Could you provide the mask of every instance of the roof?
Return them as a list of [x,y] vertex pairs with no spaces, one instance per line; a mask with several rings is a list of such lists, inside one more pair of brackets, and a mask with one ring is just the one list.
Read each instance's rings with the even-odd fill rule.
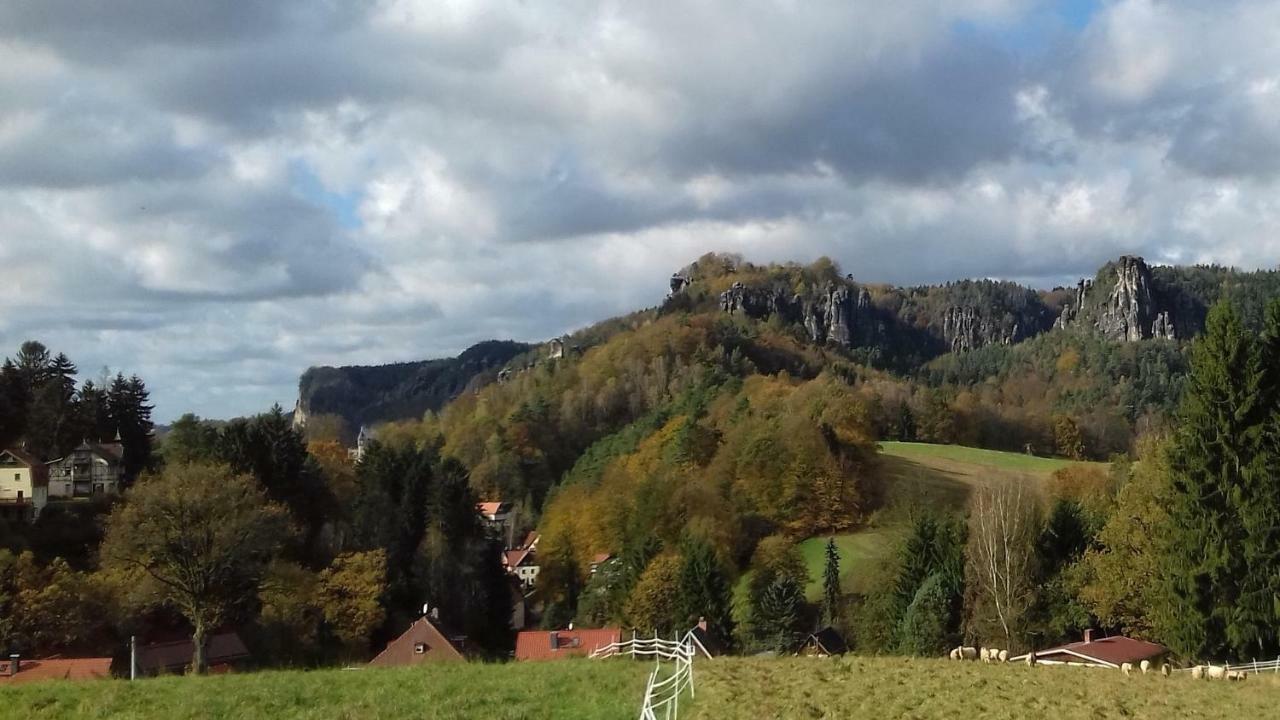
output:
[[568,657],[588,655],[597,649],[613,643],[621,643],[622,633],[621,628],[604,628],[549,631],[522,631],[517,636],[515,654],[515,660],[551,660]]
[[0,672],[0,686],[23,684],[31,682],[54,680],[85,680],[109,678],[112,658],[54,658],[34,660],[21,660],[19,673],[11,677],[7,674],[7,661],[2,664],[6,672]]
[[5,454],[9,455],[22,464],[30,468],[34,468],[41,465],[40,461],[32,455],[21,449],[17,448],[5,448],[0,450],[0,454]]
[[808,643],[828,655],[840,655],[846,653],[848,649],[845,640],[834,628],[827,626],[815,632],[809,636]]
[[[138,649],[138,666],[146,672],[180,672],[191,664],[195,644],[189,639],[150,644]],[[249,657],[249,651],[237,633],[227,632],[212,635],[207,638],[206,653],[206,661],[210,666],[230,663]]]
[[591,565],[599,565],[604,563],[613,558],[612,554],[608,553],[599,553],[594,555],[591,561]]
[[701,651],[702,654],[709,658],[725,654],[726,650],[725,646],[721,643],[704,627],[705,622],[701,622],[694,626],[689,632],[695,641],[695,650]]
[[509,568],[516,568],[523,564],[525,560],[530,558],[533,552],[533,548],[524,548],[526,549],[509,550],[504,552],[504,564]]
[[452,636],[438,626],[426,615],[411,624],[405,632],[389,643],[369,664],[376,666],[407,666],[429,661],[452,660],[461,660],[465,659],[460,647],[464,640],[459,636]]
[[476,504],[477,510],[482,514],[488,516],[495,516],[502,513],[510,511],[510,503],[499,501],[493,501],[491,502],[480,502]]
[[531,549],[535,548],[541,536],[535,531],[529,531],[522,542],[519,548],[526,549]]
[[[1114,636],[1086,642],[1080,641],[1043,650],[1036,651],[1037,661],[1102,665],[1108,667],[1118,667],[1124,663],[1136,663],[1163,655],[1169,652],[1168,648],[1158,644],[1121,636]],[[1014,658],[1014,660],[1026,659],[1027,653]]]

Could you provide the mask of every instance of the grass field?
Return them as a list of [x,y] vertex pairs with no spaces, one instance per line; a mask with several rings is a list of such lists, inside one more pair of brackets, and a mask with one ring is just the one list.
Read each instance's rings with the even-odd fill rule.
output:
[[1070,460],[1035,456],[1019,453],[1007,452],[954,445],[943,445],[923,443],[885,441],[880,443],[883,454],[912,459],[927,459],[949,461],[1004,470],[1043,473],[1049,473],[1076,463]]
[[[852,592],[861,593],[865,591],[870,571],[881,560],[888,556],[894,547],[901,533],[898,528],[873,528],[859,532],[835,537],[841,570],[841,586],[846,593]],[[809,574],[809,583],[806,589],[807,596],[811,601],[821,598],[827,537],[816,537],[803,541],[799,546]]]
[[1190,679],[1189,675],[1124,677],[1119,671],[1082,668],[961,663],[939,660],[847,657],[838,659],[720,659],[697,666],[696,700],[689,717],[695,720],[841,719],[858,720],[952,720],[974,718],[985,720],[1023,720],[1040,717],[1055,720],[1095,720],[1101,718],[1168,720],[1188,718],[1275,718],[1280,682],[1272,677],[1256,677],[1242,684]]
[[525,720],[564,718],[568,720],[629,720],[635,718],[651,666],[643,662],[572,660],[536,663],[483,664],[443,663],[413,668],[266,672],[203,677],[170,677],[135,681],[48,682],[0,689],[0,719],[90,718],[175,720],[217,718],[288,720],[305,719]]

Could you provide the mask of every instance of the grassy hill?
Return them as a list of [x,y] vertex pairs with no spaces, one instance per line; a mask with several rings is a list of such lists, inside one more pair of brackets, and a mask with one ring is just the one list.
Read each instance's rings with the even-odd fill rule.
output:
[[929,659],[848,657],[839,659],[725,659],[697,666],[697,697],[689,717],[695,720],[759,720],[782,718],[953,720],[960,717],[987,720],[1019,720],[1044,717],[1059,720],[1209,718],[1258,718],[1274,716],[1275,699],[1280,693],[1280,680],[1263,675],[1242,684],[1192,680],[1188,675],[1124,677],[1119,671],[1081,668],[963,663]]
[[348,719],[480,720],[558,718],[569,720],[611,720],[635,717],[651,666],[647,663],[623,661],[599,662],[584,659],[541,663],[481,664],[444,663],[415,668],[261,672],[202,677],[169,677],[137,681],[50,682],[0,689],[0,717],[27,720],[89,718],[180,720],[191,718],[234,718],[238,720]]

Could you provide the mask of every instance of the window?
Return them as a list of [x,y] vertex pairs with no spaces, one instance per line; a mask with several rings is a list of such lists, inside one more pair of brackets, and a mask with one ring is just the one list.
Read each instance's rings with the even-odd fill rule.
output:
[[15,473],[14,476],[14,481],[16,482],[21,480],[21,474],[19,473]]
[[425,643],[418,642],[414,646],[414,653],[417,655],[422,655],[426,653],[427,647]]

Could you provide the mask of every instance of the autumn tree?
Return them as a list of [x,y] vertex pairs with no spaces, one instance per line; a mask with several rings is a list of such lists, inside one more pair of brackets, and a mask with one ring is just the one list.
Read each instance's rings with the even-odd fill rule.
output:
[[1020,482],[1012,481],[987,486],[977,490],[971,499],[967,579],[971,592],[972,604],[969,615],[975,634],[986,637],[993,630],[1003,635],[1005,646],[1012,648],[1021,644],[1026,611],[1034,600],[1035,544],[1041,530],[1037,499]]
[[282,508],[268,501],[252,478],[218,465],[168,466],[160,475],[145,477],[131,490],[127,501],[110,514],[101,553],[105,566],[154,582],[159,597],[182,613],[191,625],[194,650],[192,669],[199,674],[206,670],[205,645],[208,634],[226,620],[245,599],[255,597],[262,576],[281,543],[286,528]]
[[627,602],[626,615],[631,626],[641,633],[655,632],[668,637],[675,628],[678,610],[676,589],[679,587],[682,561],[678,554],[669,553],[656,557],[641,575]]
[[338,556],[329,567],[320,573],[317,595],[326,623],[340,641],[349,647],[358,648],[367,643],[373,631],[381,625],[385,618],[385,611],[381,601],[385,588],[386,566],[386,553],[382,549],[367,552],[347,553]]

